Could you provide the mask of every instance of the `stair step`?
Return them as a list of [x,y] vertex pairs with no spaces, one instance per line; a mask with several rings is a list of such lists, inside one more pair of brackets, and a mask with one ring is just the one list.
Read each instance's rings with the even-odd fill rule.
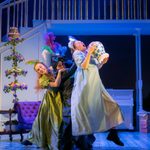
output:
[[0,53],[2,53],[6,47],[4,46],[5,42],[0,42]]
[[33,27],[35,27],[45,22],[44,20],[33,20]]
[[31,27],[20,27],[19,30],[20,34],[22,35],[26,33],[27,32],[33,28]]

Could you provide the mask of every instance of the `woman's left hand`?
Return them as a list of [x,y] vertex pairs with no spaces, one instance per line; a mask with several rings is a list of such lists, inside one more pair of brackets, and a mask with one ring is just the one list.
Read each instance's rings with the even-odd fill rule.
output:
[[67,70],[66,68],[61,68],[63,69],[59,69],[58,72],[61,72],[59,73],[63,72]]
[[110,54],[106,53],[102,55],[101,55],[100,59],[102,64],[108,63],[107,62],[109,59],[109,55]]

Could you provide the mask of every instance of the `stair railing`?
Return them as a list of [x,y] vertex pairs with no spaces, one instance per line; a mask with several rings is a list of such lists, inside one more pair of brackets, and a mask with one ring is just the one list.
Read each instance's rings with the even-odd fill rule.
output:
[[10,26],[23,27],[32,27],[32,21],[35,20],[145,20],[150,19],[150,15],[148,12],[148,6],[150,6],[149,1],[147,0],[5,0],[4,2],[0,4],[0,40],[1,42],[1,37],[7,34]]

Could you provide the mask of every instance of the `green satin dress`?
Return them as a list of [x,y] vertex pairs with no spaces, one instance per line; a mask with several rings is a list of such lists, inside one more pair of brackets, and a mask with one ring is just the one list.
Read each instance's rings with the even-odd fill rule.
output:
[[38,112],[38,114],[33,124],[32,129],[30,133],[29,141],[45,149],[53,150],[57,150],[58,149],[59,139],[59,131],[62,120],[62,102],[60,93],[57,88],[53,88],[49,87],[49,82],[50,82],[49,78],[45,75],[44,75],[40,78],[39,82],[40,84],[43,88],[47,88],[47,90],[44,96]]

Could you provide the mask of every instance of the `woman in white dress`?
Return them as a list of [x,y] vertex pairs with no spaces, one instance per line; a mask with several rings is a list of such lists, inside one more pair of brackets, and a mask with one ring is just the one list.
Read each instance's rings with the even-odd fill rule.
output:
[[[95,58],[92,55],[96,47],[97,46],[92,43],[90,44],[87,50],[84,43],[80,41],[74,40],[76,41],[71,41],[68,45],[71,49],[73,53],[72,55],[75,62],[77,66],[77,69],[75,74],[75,78],[74,85],[71,98],[71,110],[72,130],[72,134],[75,136],[83,135],[87,135],[99,132],[106,131],[115,127],[123,122],[123,119],[121,111],[119,106],[118,105],[112,98],[106,90],[101,81],[98,69]],[[118,137],[116,130],[111,130],[111,131],[108,136],[107,139],[112,141],[119,145],[123,146],[124,145],[120,140]],[[100,67],[101,66],[108,61],[104,59],[101,63]]]

